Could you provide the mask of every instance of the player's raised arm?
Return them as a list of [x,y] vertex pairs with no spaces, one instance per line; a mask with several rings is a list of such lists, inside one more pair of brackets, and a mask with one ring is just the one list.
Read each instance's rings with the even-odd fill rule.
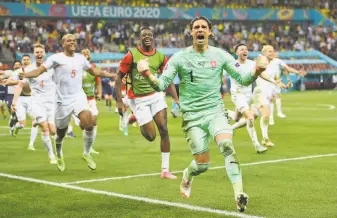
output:
[[11,108],[13,112],[16,112],[16,104],[21,93],[23,88],[24,82],[25,81],[19,81],[18,79],[18,85],[15,87],[14,92],[13,102],[12,103]]
[[138,71],[144,76],[153,88],[157,91],[162,91],[166,90],[171,83],[178,72],[179,69],[176,56],[175,54],[168,62],[165,67],[164,66],[163,72],[159,78],[158,78],[154,75],[150,73],[149,66],[149,60],[147,59],[143,59],[139,61],[138,60],[137,67]]
[[239,65],[232,56],[228,53],[223,52],[223,58],[225,59],[225,63],[223,67],[224,70],[235,80],[240,84],[246,86],[247,86],[254,82],[257,78],[265,69],[268,63],[268,60],[263,56],[259,56],[257,60],[257,64],[256,69],[252,71],[254,72],[243,74],[245,73],[240,73],[240,70]]
[[19,77],[20,79],[27,78],[35,78],[42,74],[43,73],[47,71],[47,67],[43,64],[36,69],[32,71],[25,73],[25,71],[24,70],[19,73]]

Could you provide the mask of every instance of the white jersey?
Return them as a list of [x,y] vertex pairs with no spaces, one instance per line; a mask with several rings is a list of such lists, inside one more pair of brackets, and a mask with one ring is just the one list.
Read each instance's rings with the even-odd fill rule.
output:
[[[231,86],[230,91],[232,95],[239,93],[246,95],[252,95],[252,85],[246,86],[241,85],[235,80],[231,77],[230,76],[230,80]],[[255,67],[256,66],[256,62],[248,59],[242,64],[243,63],[239,63],[241,72],[244,73],[251,73]],[[235,62],[238,63],[238,61]]]
[[[283,61],[277,58],[274,58],[267,67],[264,73],[268,78],[275,79],[279,73],[283,70],[286,65]],[[261,88],[262,90],[266,91],[270,91],[274,89],[275,87],[275,85],[259,77],[256,81],[257,82],[257,86]]]
[[[33,101],[38,100],[38,101],[47,102],[54,102],[55,100],[55,96],[56,88],[55,84],[53,80],[54,69],[49,69],[48,71],[42,74],[36,78],[26,78],[25,81],[28,81],[31,89],[32,91],[32,95]],[[32,63],[32,64],[28,66],[25,68],[25,72],[30,72],[38,68],[36,65],[36,63]]]
[[82,80],[83,70],[87,70],[92,67],[89,62],[83,55],[75,53],[72,57],[67,56],[63,53],[58,53],[51,56],[42,64],[48,69],[54,69],[53,79],[56,85],[56,103],[64,105],[69,105],[75,102],[77,97],[79,93],[83,92],[82,85]]
[[[11,71],[11,76],[8,78],[11,78],[13,80],[19,80],[19,70],[14,70],[16,71]],[[8,86],[8,92],[6,93],[11,94],[12,94],[13,96],[14,92],[16,86]]]

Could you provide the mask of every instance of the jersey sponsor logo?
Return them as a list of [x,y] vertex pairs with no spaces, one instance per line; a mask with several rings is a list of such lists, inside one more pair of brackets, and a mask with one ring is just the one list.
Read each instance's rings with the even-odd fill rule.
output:
[[214,60],[210,62],[212,67],[212,68],[216,68],[217,64],[215,60]]

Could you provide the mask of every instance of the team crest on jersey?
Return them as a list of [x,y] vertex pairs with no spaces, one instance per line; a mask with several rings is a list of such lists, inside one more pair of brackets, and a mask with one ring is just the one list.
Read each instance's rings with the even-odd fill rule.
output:
[[240,64],[238,63],[235,64],[236,67],[240,67]]
[[214,68],[218,65],[217,64],[216,61],[212,61],[210,62],[213,69]]

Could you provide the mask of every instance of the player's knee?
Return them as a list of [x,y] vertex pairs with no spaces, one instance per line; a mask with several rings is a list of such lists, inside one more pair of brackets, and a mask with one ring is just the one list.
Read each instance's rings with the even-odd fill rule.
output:
[[158,129],[161,137],[163,138],[168,137],[168,130],[167,126],[163,125],[164,126],[160,126]]
[[150,134],[145,134],[144,136],[147,140],[151,142],[155,140],[156,139],[156,135],[154,134],[148,133]]
[[199,174],[206,172],[209,168],[210,167],[210,163],[197,163],[197,170],[196,170],[198,175]]
[[222,154],[227,157],[228,156],[233,155],[231,154],[235,154],[235,152],[233,144],[231,139],[223,139],[218,142],[218,145]]

